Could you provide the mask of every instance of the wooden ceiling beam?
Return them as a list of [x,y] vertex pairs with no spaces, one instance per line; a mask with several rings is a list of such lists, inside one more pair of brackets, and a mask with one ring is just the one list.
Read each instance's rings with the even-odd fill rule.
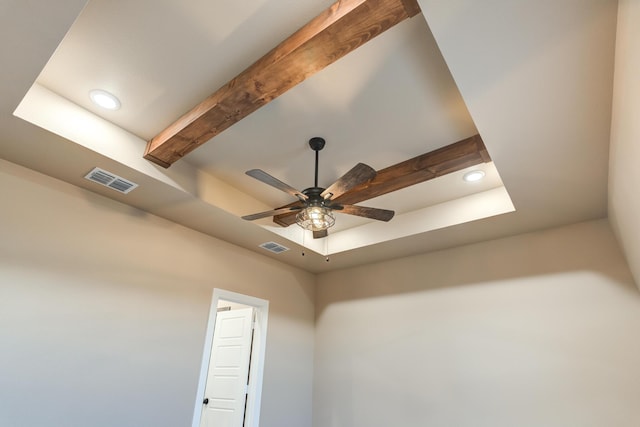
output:
[[[355,204],[401,189],[478,164],[490,162],[490,157],[480,135],[476,135],[441,148],[377,171],[376,177],[370,181],[355,187],[335,199],[336,203],[347,204]],[[274,216],[274,222],[285,227],[295,223],[295,213]]]
[[168,167],[185,155],[304,80],[398,23],[420,12],[417,0],[339,0],[240,74],[226,84],[149,141],[146,147],[144,158],[164,167]]

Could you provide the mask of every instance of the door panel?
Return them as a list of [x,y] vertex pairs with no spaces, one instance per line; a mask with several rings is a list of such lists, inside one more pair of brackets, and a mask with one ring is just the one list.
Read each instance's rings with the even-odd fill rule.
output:
[[201,423],[201,427],[242,427],[243,423],[251,347],[253,312],[253,308],[246,308],[237,310],[225,311],[217,313],[214,331],[213,343],[205,392],[205,397],[208,401],[203,410]]

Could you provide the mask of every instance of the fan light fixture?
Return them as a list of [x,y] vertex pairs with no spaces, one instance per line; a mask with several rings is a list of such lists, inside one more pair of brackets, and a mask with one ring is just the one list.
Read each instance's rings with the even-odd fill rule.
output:
[[90,91],[89,95],[92,101],[97,105],[103,108],[110,110],[118,110],[121,105],[119,99],[112,94],[106,91],[98,89],[93,89],[95,90]]
[[321,206],[310,206],[297,213],[296,220],[297,224],[304,229],[312,231],[320,231],[325,230],[331,227],[335,224],[335,218],[331,209]]

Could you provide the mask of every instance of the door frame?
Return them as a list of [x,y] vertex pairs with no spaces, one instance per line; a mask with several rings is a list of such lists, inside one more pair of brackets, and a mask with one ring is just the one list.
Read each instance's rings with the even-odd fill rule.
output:
[[219,299],[255,307],[255,323],[253,341],[249,371],[249,379],[245,418],[245,427],[259,427],[259,421],[266,341],[269,301],[218,288],[214,288],[207,327],[200,373],[198,382],[192,427],[200,427],[206,383],[211,355],[217,310]]

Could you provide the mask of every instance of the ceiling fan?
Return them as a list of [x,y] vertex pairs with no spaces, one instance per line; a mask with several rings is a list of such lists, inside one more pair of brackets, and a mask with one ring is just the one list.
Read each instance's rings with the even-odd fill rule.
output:
[[357,186],[372,180],[377,175],[376,170],[360,162],[326,189],[318,186],[318,167],[319,151],[325,147],[325,140],[319,136],[309,139],[309,146],[315,153],[315,175],[314,186],[300,191],[259,169],[253,169],[246,172],[246,174],[262,182],[296,197],[298,201],[285,207],[244,216],[242,218],[249,221],[289,213],[296,213],[296,223],[302,227],[313,232],[314,238],[322,238],[328,235],[327,229],[334,225],[335,221],[333,211],[387,222],[392,219],[395,211],[341,203],[334,200]]

